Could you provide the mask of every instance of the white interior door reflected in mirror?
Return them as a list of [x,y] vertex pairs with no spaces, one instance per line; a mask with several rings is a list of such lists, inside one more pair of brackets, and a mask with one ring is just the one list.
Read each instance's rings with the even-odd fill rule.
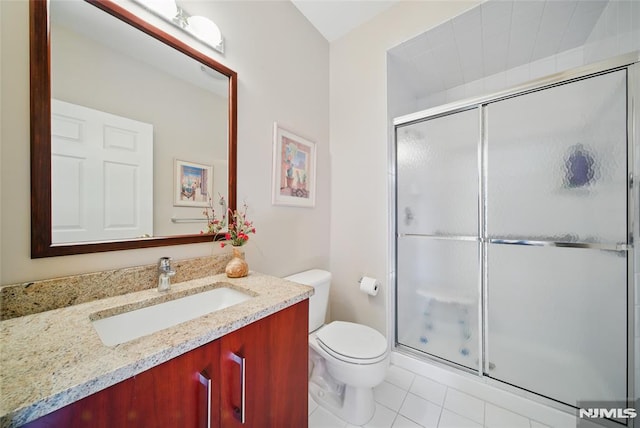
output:
[[61,243],[112,240],[137,236],[153,236],[153,125],[58,100],[52,100],[52,243]]

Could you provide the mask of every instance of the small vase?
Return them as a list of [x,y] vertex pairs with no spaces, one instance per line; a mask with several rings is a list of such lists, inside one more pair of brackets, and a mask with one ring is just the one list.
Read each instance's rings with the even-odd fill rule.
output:
[[248,263],[244,260],[244,256],[239,246],[232,246],[233,255],[232,258],[226,266],[225,270],[227,277],[232,278],[237,278],[244,277],[248,275]]

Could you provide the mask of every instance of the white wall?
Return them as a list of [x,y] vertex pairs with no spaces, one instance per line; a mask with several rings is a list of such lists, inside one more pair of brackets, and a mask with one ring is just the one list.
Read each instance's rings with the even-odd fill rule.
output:
[[[255,221],[257,233],[246,250],[251,269],[280,276],[313,267],[328,268],[330,214],[329,115],[329,45],[289,1],[258,2],[192,2],[183,2],[189,13],[210,16],[220,27],[226,39],[226,55],[211,53],[212,57],[236,71],[239,79],[238,98],[238,203],[248,202],[250,219]],[[1,70],[0,163],[1,239],[0,283],[5,284],[152,263],[164,255],[180,259],[201,256],[221,251],[215,244],[198,244],[30,260],[29,95],[28,1],[0,1],[0,48]],[[275,120],[318,144],[318,183],[315,209],[271,206],[272,129]],[[179,36],[192,43],[185,35]]]
[[[0,100],[2,99],[2,95],[5,90],[4,75],[4,71],[7,61],[0,61]],[[2,41],[9,39],[9,34],[6,30],[6,26],[3,24],[0,28],[0,59],[4,44]],[[0,199],[0,242],[2,242],[4,237],[3,234],[2,220],[3,216],[3,204],[1,196]],[[3,135],[0,130],[0,179],[4,179],[2,171],[3,169],[2,164],[3,152],[1,143]],[[2,278],[2,263],[1,263],[3,252],[1,244],[0,247],[0,278]],[[4,103],[0,102],[0,128],[2,128],[3,104]],[[4,23],[3,18],[2,8],[0,5],[0,23]],[[0,186],[0,197],[2,193]],[[0,280],[0,284],[3,282]]]
[[[400,2],[372,20],[331,44],[330,64],[331,70],[330,99],[331,147],[331,270],[334,275],[331,292],[331,318],[359,322],[369,325],[386,334],[389,326],[386,322],[389,259],[388,250],[388,179],[389,175],[388,152],[387,76],[386,51],[398,44],[427,30],[480,3],[476,1],[463,2],[431,1],[427,2]],[[361,275],[374,276],[382,282],[382,289],[375,298],[359,292],[357,282]]]

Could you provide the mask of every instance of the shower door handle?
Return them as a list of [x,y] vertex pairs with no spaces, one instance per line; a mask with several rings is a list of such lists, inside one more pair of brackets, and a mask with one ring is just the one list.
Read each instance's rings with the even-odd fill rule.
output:
[[487,241],[491,244],[516,245],[523,246],[555,247],[566,248],[574,248],[593,249],[618,252],[626,252],[633,248],[633,244],[621,243],[608,243],[586,242],[558,241],[554,241],[553,238],[546,238],[546,240],[512,239],[496,238],[491,238]]

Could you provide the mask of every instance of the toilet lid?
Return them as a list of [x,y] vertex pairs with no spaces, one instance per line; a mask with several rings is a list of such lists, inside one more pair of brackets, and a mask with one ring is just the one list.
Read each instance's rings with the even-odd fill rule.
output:
[[317,332],[316,336],[321,345],[336,353],[352,359],[359,359],[366,360],[378,358],[386,353],[387,349],[387,342],[383,335],[370,327],[355,323],[340,321],[335,321],[322,328]]

